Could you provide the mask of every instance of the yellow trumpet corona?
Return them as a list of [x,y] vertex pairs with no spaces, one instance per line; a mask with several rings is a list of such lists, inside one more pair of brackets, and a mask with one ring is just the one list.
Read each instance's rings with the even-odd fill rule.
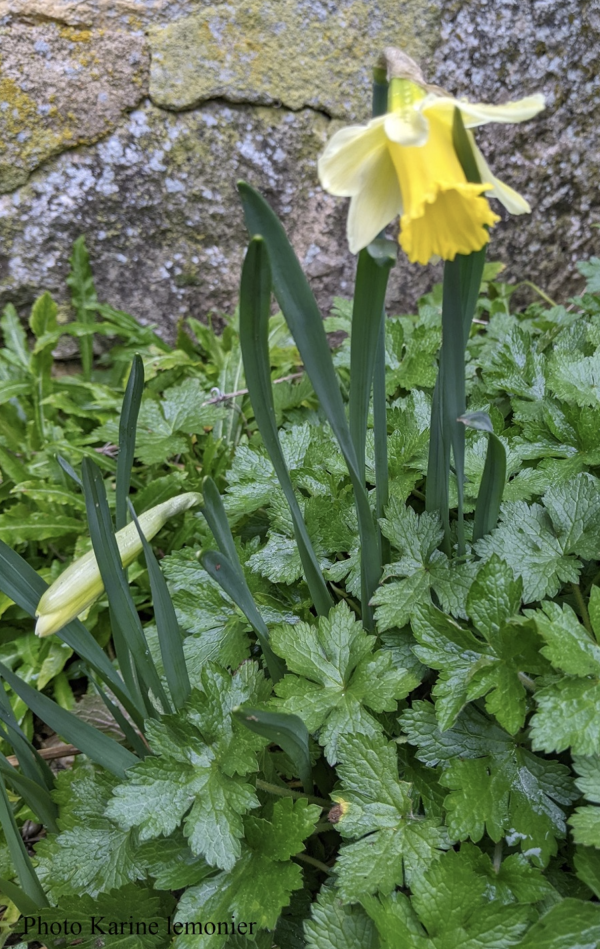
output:
[[391,78],[387,114],[374,119],[366,125],[343,128],[334,134],[319,160],[318,169],[321,185],[330,195],[351,197],[347,228],[350,251],[356,254],[371,242],[396,216],[400,215],[399,242],[411,262],[426,263],[436,257],[452,261],[457,253],[466,254],[479,250],[489,239],[488,229],[500,219],[491,209],[485,195],[496,197],[511,214],[523,214],[532,210],[525,199],[494,176],[475,143],[472,133],[467,130],[482,184],[469,183],[455,152],[452,136],[454,109],[459,108],[466,130],[491,122],[512,123],[528,120],[544,108],[544,96],[535,95],[499,106],[469,103],[444,94],[435,87],[423,85],[411,78]]
[[[56,633],[88,608],[103,591],[104,587],[94,552],[90,551],[70,565],[45,592],[41,598],[36,611],[37,621],[35,631],[38,636],[43,637]],[[194,492],[189,492],[159,504],[140,515],[138,519],[143,534],[148,541],[159,531],[170,518],[201,502],[203,496]],[[125,568],[136,559],[142,550],[142,544],[135,523],[132,522],[115,534],[122,563]]]

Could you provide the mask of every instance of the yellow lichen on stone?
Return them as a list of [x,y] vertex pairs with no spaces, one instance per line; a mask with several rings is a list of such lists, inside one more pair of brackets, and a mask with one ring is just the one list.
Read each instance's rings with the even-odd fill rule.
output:
[[234,5],[214,5],[162,27],[149,29],[149,40],[152,48],[151,97],[160,106],[177,110],[189,108],[207,99],[224,97],[232,101],[281,104],[294,110],[309,105],[337,117],[363,117],[368,106],[371,66],[384,45],[398,45],[417,58],[433,50],[437,35],[435,22],[440,10],[434,0],[407,0],[400,6],[397,0],[379,0],[376,5],[365,0],[354,0],[325,15],[321,3],[292,0],[284,4],[275,0],[241,0]]
[[100,30],[93,31],[88,29],[81,29],[69,26],[60,26],[58,30],[60,37],[71,42],[80,43],[90,43],[94,37],[98,37],[103,32]]
[[37,154],[51,153],[57,149],[61,138],[59,134],[44,128],[40,123],[40,116],[36,102],[21,89],[17,82],[1,74],[0,64],[0,191],[7,191],[17,187],[25,181],[28,175],[12,161],[5,159],[1,143],[17,142],[23,162],[34,159]]
[[33,169],[67,148],[96,141],[115,127],[124,112],[137,104],[147,88],[148,58],[144,37],[132,36],[120,31],[92,30],[50,23],[30,26],[24,22],[0,28],[0,193],[10,191],[24,183]]

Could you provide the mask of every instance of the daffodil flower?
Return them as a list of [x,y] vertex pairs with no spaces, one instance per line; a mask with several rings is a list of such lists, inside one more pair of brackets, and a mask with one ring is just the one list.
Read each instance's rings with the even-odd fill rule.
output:
[[488,229],[500,219],[490,208],[486,195],[497,198],[511,214],[529,213],[531,207],[522,196],[494,176],[476,145],[472,133],[467,131],[482,183],[469,183],[454,149],[452,134],[454,110],[459,108],[466,130],[492,122],[505,124],[526,121],[544,108],[544,98],[539,94],[497,106],[471,103],[452,97],[425,83],[416,64],[403,55],[401,74],[391,77],[388,113],[371,121],[366,125],[343,128],[332,137],[319,160],[318,169],[322,187],[332,195],[351,197],[347,228],[350,251],[356,254],[371,242],[396,216],[400,215],[399,242],[411,262],[426,263],[436,256],[446,260],[481,249],[489,238]]
[[[104,590],[102,579],[95,555],[92,550],[71,564],[44,593],[39,602],[36,613],[37,619],[35,632],[38,636],[43,637],[56,633],[88,608]],[[159,504],[140,515],[138,519],[144,537],[149,540],[159,531],[170,518],[188,509],[201,501],[203,496],[194,492],[188,492]],[[130,565],[139,555],[142,550],[142,544],[135,523],[130,523],[115,534],[121,559],[124,567]]]

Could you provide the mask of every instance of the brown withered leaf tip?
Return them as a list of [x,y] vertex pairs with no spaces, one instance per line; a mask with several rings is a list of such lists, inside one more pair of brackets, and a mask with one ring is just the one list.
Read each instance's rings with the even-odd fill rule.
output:
[[327,820],[333,824],[337,824],[341,818],[343,814],[343,807],[339,804],[335,804],[331,809],[328,814]]

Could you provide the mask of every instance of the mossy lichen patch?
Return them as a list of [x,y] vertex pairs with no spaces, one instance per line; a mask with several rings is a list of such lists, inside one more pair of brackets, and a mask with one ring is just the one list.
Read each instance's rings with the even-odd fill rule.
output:
[[151,96],[156,105],[177,110],[190,108],[205,100],[222,97],[230,101],[281,105],[295,110],[308,106],[336,117],[364,118],[370,108],[370,70],[383,45],[398,45],[417,58],[430,53],[436,41],[439,4],[433,0],[380,0],[375,4],[366,0],[343,0],[337,4],[312,0],[243,0],[234,4],[214,4],[162,27],[152,27],[148,33],[152,51]]
[[11,191],[23,184],[33,170],[50,157],[68,148],[96,141],[116,126],[125,111],[134,107],[147,91],[148,71],[148,51],[142,38],[124,33],[111,33],[105,30],[87,30],[51,23],[35,26],[16,22],[0,29],[0,192]]

